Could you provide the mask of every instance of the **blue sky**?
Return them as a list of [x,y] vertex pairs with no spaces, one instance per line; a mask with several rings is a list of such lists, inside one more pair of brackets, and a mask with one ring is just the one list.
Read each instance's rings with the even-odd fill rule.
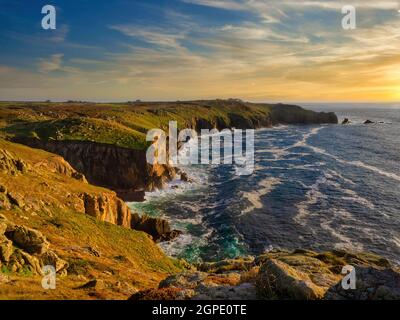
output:
[[[230,0],[163,0],[133,1],[126,0],[108,1],[102,0],[38,1],[0,0],[0,99],[5,100],[60,100],[75,99],[100,101],[153,100],[165,100],[236,97],[254,101],[395,101],[400,99],[400,89],[398,85],[400,78],[400,7],[397,1],[356,1]],[[43,30],[41,26],[41,9],[46,3],[57,7],[57,30]],[[342,5],[353,4],[357,10],[357,30],[342,30]]]

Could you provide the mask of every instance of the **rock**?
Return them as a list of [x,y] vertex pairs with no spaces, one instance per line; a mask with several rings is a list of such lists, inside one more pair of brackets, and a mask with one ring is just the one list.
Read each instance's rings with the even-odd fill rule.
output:
[[296,269],[281,261],[273,259],[270,259],[261,267],[259,277],[257,281],[257,285],[258,289],[266,298],[275,299],[311,300],[319,299],[323,298],[326,290],[314,284],[308,275]]
[[100,252],[96,249],[92,247],[88,247],[87,249],[90,254],[96,257],[100,257],[101,256]]
[[158,289],[152,289],[136,293],[129,299],[134,300],[151,300],[155,299],[174,300],[186,300],[190,299],[197,300],[252,300],[257,299],[257,291],[255,285],[251,283],[240,283],[241,276],[239,273],[217,274],[210,273],[196,272],[186,272],[171,276],[161,282]]
[[8,269],[12,272],[17,273],[22,273],[41,274],[41,266],[40,262],[37,257],[31,255],[19,249],[15,249],[9,260],[10,260],[7,265]]
[[192,289],[196,287],[203,282],[208,275],[207,273],[199,272],[186,272],[182,273],[171,276],[160,282],[159,287],[160,289],[165,288],[171,288]]
[[81,173],[77,172],[72,172],[71,177],[79,181],[86,183],[88,183],[85,176]]
[[350,124],[352,122],[347,118],[346,118],[342,121],[342,125]]
[[183,232],[179,230],[172,230],[171,232],[167,232],[167,233],[160,236],[160,238],[156,241],[161,242],[167,242],[173,240],[183,234]]
[[376,123],[370,120],[367,120],[363,123],[366,124],[373,124]]
[[23,161],[19,159],[13,154],[6,150],[2,149],[0,149],[0,171],[8,172],[8,173],[12,175],[16,175],[22,173],[22,174],[26,172],[29,168],[28,164]]
[[15,245],[29,253],[34,254],[41,254],[48,250],[49,244],[43,234],[38,231],[31,229],[24,226],[14,226],[11,230],[7,230],[6,234],[5,234],[7,238],[11,240]]
[[40,256],[40,261],[42,266],[45,266],[49,265],[53,266],[56,270],[57,273],[61,275],[66,275],[69,264],[64,260],[58,257],[58,256],[55,252],[51,251],[47,251]]
[[85,193],[81,195],[83,201],[85,213],[101,221],[107,222],[129,228],[131,227],[131,212],[128,206],[120,199],[113,193],[93,194]]
[[245,257],[243,258],[223,260],[218,262],[204,263],[198,264],[197,267],[199,271],[207,272],[212,273],[220,273],[230,271],[245,271],[249,270],[252,266],[254,261],[254,257]]
[[103,280],[97,279],[93,279],[91,280],[85,284],[79,287],[79,289],[92,289],[101,290],[105,288],[105,285]]
[[5,237],[0,235],[0,262],[7,263],[8,263],[13,252],[13,247],[12,242]]
[[157,242],[170,241],[178,236],[183,233],[178,230],[171,230],[169,222],[163,219],[157,218],[153,218],[146,215],[140,217],[137,213],[133,213],[131,220],[131,228],[135,230],[142,231],[152,236],[153,240]]
[[12,192],[13,193],[9,192],[8,191],[7,196],[9,200],[10,204],[14,205],[20,208],[23,208],[25,205],[25,203],[22,196],[19,194]]
[[355,266],[356,280],[356,290],[344,290],[340,282],[330,288],[326,295],[325,299],[336,300],[400,300],[400,274],[392,269],[385,269],[373,267],[359,266]]
[[181,181],[186,182],[190,181],[189,180],[188,174],[184,172],[182,172],[181,175]]
[[[345,299],[356,300],[375,299],[400,299],[400,273],[392,268],[387,260],[373,254],[363,253],[354,253],[337,250],[322,253],[301,249],[292,252],[283,250],[272,250],[257,257],[248,257],[200,264],[196,266],[200,271],[188,271],[173,275],[160,282],[158,288],[138,292],[131,297],[132,300],[151,300],[155,299],[172,300],[188,299],[197,300],[229,300],[282,299],[300,300]],[[343,290],[341,283],[343,278],[342,269],[344,265],[351,265],[356,268],[357,290]]]

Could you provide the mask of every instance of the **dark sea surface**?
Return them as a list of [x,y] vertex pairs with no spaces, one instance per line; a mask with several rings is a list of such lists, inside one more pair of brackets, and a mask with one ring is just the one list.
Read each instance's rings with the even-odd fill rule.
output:
[[[146,194],[146,202],[129,204],[134,210],[166,218],[172,223],[173,227],[184,231],[184,235],[171,242],[160,244],[169,255],[185,258],[190,261],[213,260],[251,254],[259,254],[272,248],[328,250],[333,248],[376,253],[400,264],[400,110],[394,105],[371,105],[309,105],[305,107],[315,110],[335,111],[340,121],[347,117],[353,122],[349,125],[285,126],[255,131],[255,172],[248,176],[239,176],[234,165],[195,165],[182,168],[195,180],[187,185],[176,180],[167,190]],[[369,125],[362,124],[367,118],[378,123]]]

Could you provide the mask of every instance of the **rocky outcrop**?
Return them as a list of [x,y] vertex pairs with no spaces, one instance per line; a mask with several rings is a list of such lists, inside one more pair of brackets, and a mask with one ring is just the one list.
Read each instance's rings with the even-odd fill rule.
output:
[[[355,298],[354,290],[343,290],[341,282],[344,276],[342,272],[343,267],[348,265],[356,268],[356,275],[357,283],[363,282],[367,283],[365,287],[374,286],[375,282],[381,283],[386,281],[378,275],[382,272],[387,272],[399,275],[398,271],[394,271],[391,265],[387,260],[371,254],[354,254],[342,251],[336,250],[330,252],[320,253],[304,250],[297,250],[293,252],[276,251],[266,254],[257,258],[255,262],[261,266],[257,279],[257,285],[260,295],[267,299],[283,299],[302,300],[333,299],[334,297],[335,288],[342,288],[337,292],[347,292]],[[374,276],[367,278],[364,273],[357,273],[358,268],[367,268],[374,271]],[[387,282],[386,285],[392,286],[392,293],[396,291],[394,287],[399,287],[399,283]],[[357,297],[361,298],[362,294]]]
[[[278,299],[301,300],[344,299],[358,300],[377,299],[400,299],[400,275],[399,270],[393,268],[387,260],[371,254],[352,254],[347,252],[335,250],[330,252],[321,253],[305,250],[288,251],[276,250],[257,257],[250,257],[197,265],[197,271],[188,271],[169,277],[160,283],[158,288],[139,292],[132,296],[131,300],[144,300],[161,298],[166,300],[181,299],[192,299],[196,300],[209,299],[239,300],[244,299]],[[344,266],[354,266],[356,274],[356,289],[345,290],[342,286],[342,280],[345,275],[341,273]]]
[[11,175],[16,175],[21,173],[25,173],[28,169],[28,165],[22,160],[18,158],[10,152],[9,151],[4,149],[0,149],[0,171],[7,173]]
[[177,237],[183,233],[178,230],[171,230],[169,222],[163,219],[150,217],[146,215],[140,216],[133,212],[131,222],[131,228],[136,230],[145,232],[150,235],[151,235],[154,241],[159,242],[169,241]]
[[113,193],[93,194],[85,193],[81,195],[84,205],[84,209],[85,213],[101,221],[107,222],[118,225],[128,228],[131,228],[131,211],[127,205]]
[[373,124],[376,123],[370,120],[367,120],[363,123],[366,124]]
[[136,293],[129,300],[156,300],[160,299],[165,300],[253,300],[258,299],[256,288],[253,283],[245,282],[241,282],[241,277],[239,273],[219,274],[210,274],[202,272],[187,272],[171,276],[161,282],[158,289],[152,289]]
[[331,112],[315,112],[308,110],[306,110],[298,106],[290,105],[279,104],[272,107],[271,116],[272,121],[273,125],[282,124],[338,124],[338,119],[335,113]]
[[168,181],[175,177],[175,169],[167,165],[151,165],[146,162],[146,150],[137,150],[119,147],[113,145],[79,141],[57,141],[53,140],[45,141],[37,139],[23,138],[18,138],[13,141],[32,147],[45,150],[62,156],[72,167],[85,176],[89,183],[107,188],[113,190],[125,201],[135,201],[143,195],[143,190],[150,191],[163,188]]
[[49,265],[53,266],[58,274],[66,275],[68,266],[68,263],[62,259],[53,251],[49,249],[50,245],[44,236],[39,231],[28,228],[22,225],[16,225],[9,221],[2,215],[0,215],[0,266],[2,270],[17,273],[21,273],[42,274],[42,268]]
[[329,289],[325,295],[325,299],[334,300],[400,300],[400,274],[392,269],[388,268],[386,269],[361,266],[355,266],[355,273],[357,277],[356,288],[353,290],[344,290],[340,282]]
[[346,118],[342,121],[342,125],[350,124],[352,122],[347,118]]
[[[181,232],[171,229],[169,223],[165,220],[158,218],[140,217],[136,214],[132,216],[130,208],[113,191],[95,187],[87,183],[85,177],[72,168],[63,158],[52,154],[18,145],[7,143],[11,149],[18,152],[0,149],[0,172],[5,177],[12,175],[16,176],[13,180],[5,179],[0,175],[0,209],[10,210],[15,209],[32,212],[35,214],[39,211],[47,212],[51,215],[50,207],[69,209],[92,216],[100,221],[107,222],[127,228],[145,232],[152,236],[155,241],[168,241],[178,236]],[[22,239],[29,238],[30,250],[34,249],[32,244],[37,238],[32,230],[26,235],[27,229],[16,228],[13,232],[14,241],[23,247]],[[32,181],[32,186],[27,186],[26,183]],[[32,188],[36,193],[32,195]],[[24,155],[24,151],[29,153]]]

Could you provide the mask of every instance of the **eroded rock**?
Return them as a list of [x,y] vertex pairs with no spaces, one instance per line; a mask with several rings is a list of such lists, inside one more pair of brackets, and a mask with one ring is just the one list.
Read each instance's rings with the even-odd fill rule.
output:
[[14,226],[11,230],[7,230],[5,234],[7,238],[11,240],[15,245],[27,252],[33,254],[43,254],[49,248],[49,244],[43,234],[38,231],[28,228],[24,226]]
[[49,244],[44,235],[38,231],[26,227],[21,225],[16,225],[7,220],[5,216],[0,215],[0,265],[2,265],[11,272],[29,274],[42,274],[42,267],[48,265],[54,266],[58,274],[62,275],[66,275],[67,271],[68,263],[62,259],[53,251],[49,250]]
[[145,232],[152,236],[153,240],[157,242],[169,241],[177,237],[183,233],[178,230],[171,230],[170,226],[168,221],[163,219],[150,217],[146,215],[140,216],[136,213],[132,213],[131,227],[132,229]]

